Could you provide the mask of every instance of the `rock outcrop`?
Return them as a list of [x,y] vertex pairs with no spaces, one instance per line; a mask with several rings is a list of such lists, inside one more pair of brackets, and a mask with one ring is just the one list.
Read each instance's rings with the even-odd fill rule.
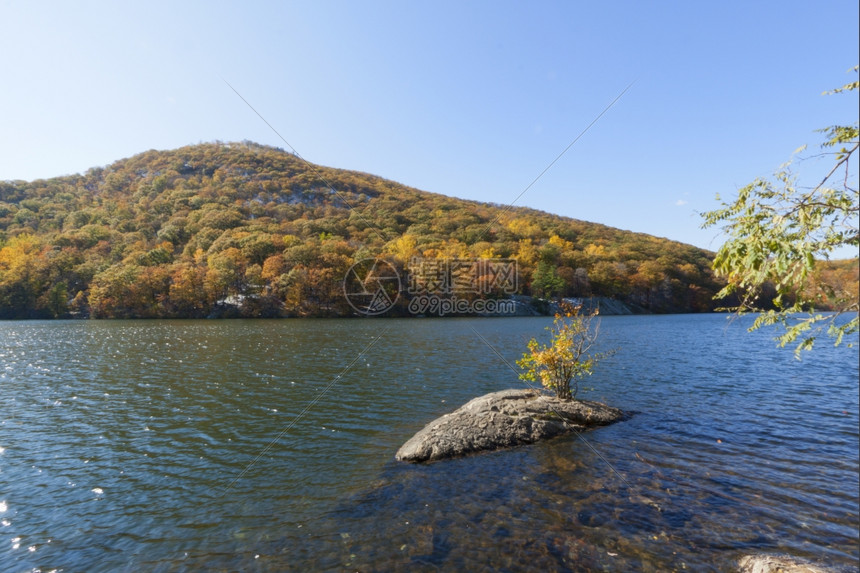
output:
[[791,557],[761,554],[762,555],[751,555],[741,558],[738,563],[740,573],[834,573],[833,569],[827,569],[802,560]]
[[535,442],[539,440],[595,426],[607,425],[624,418],[624,413],[620,410],[597,402],[574,400],[566,401],[531,390],[505,390],[475,398],[453,412],[434,420],[417,433],[396,452],[396,460],[411,462],[427,462],[456,457],[478,452],[495,450]]

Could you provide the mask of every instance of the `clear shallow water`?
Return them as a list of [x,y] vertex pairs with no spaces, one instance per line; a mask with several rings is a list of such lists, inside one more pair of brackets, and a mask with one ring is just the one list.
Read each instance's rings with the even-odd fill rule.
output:
[[522,384],[482,338],[512,365],[529,337],[540,334],[550,319],[29,322],[0,324],[0,570],[130,571],[221,570],[497,571],[501,570],[730,571],[738,557],[748,552],[785,552],[840,567],[855,567],[860,554],[858,514],[859,428],[858,349],[821,347],[798,363],[765,334],[751,334],[720,316],[603,317],[604,345],[620,351],[585,384],[596,389],[580,395],[636,412],[631,420],[584,434],[517,449],[424,466],[395,463],[395,449],[426,423],[477,395]]

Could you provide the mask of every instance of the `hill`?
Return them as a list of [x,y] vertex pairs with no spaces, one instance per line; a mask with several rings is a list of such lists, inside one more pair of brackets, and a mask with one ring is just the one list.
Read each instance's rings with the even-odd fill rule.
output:
[[[240,316],[346,316],[355,314],[343,296],[343,277],[354,262],[379,256],[390,262],[404,277],[413,256],[431,260],[483,258],[517,259],[519,294],[539,296],[603,296],[617,299],[650,312],[696,312],[713,310],[712,296],[719,288],[710,269],[713,254],[693,246],[525,208],[479,203],[416,190],[370,174],[311,165],[283,150],[247,142],[226,144],[218,142],[165,151],[149,151],[82,174],[41,180],[0,182],[0,318],[102,317],[206,317],[231,308]],[[407,294],[391,312],[404,314]]]

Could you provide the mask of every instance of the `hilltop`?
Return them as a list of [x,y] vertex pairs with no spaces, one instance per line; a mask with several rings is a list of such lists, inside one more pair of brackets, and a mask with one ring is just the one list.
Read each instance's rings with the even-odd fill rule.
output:
[[[712,295],[720,288],[710,270],[713,253],[689,245],[525,208],[475,202],[414,189],[374,175],[309,164],[284,150],[255,143],[213,143],[188,146],[168,151],[150,151],[75,175],[40,180],[0,182],[0,318],[101,317],[206,317],[233,300],[233,313],[243,316],[347,316],[355,314],[343,298],[342,278],[355,261],[380,256],[404,272],[410,259],[491,258],[516,259],[519,271],[518,294],[545,297],[607,296],[649,312],[696,312],[713,310]],[[392,314],[403,313],[408,296],[403,296]]]

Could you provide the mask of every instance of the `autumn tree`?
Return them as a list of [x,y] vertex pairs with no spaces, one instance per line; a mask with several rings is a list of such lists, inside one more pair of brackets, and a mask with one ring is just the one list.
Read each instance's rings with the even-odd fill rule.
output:
[[578,391],[578,383],[580,379],[591,375],[598,362],[610,356],[614,351],[592,353],[591,350],[598,338],[599,333],[598,310],[582,314],[581,308],[563,304],[561,309],[556,315],[552,326],[547,328],[551,335],[550,344],[541,344],[534,338],[530,340],[527,346],[528,350],[517,363],[524,371],[520,374],[520,378],[528,382],[540,382],[546,388],[554,392],[558,398],[565,400],[575,399]]
[[[289,153],[268,146],[214,142],[165,151],[149,151],[79,174],[37,181],[0,181],[0,318],[187,316],[209,316],[219,300],[242,301],[241,315],[312,315],[351,314],[340,285],[345,272],[354,262],[386,253],[401,272],[413,257],[444,259],[496,258],[517,259],[520,293],[531,287],[545,296],[602,294],[634,302],[633,276],[643,262],[667,256],[672,260],[660,267],[671,279],[680,265],[693,264],[700,272],[693,281],[707,298],[717,290],[710,281],[708,253],[691,246],[518,207],[499,216],[499,207],[418,191],[372,175],[306,164]],[[662,303],[663,283],[655,292]],[[331,186],[321,185],[320,174]]]
[[20,234],[12,239],[5,245],[0,242],[0,318],[13,318],[33,311],[39,286],[36,282],[33,270],[41,246],[37,237],[31,234]]
[[173,266],[169,289],[169,297],[174,315],[184,317],[194,317],[203,316],[208,307],[206,298],[200,295],[204,292],[206,271],[203,267],[190,263],[181,263]]
[[[845,336],[858,331],[858,298],[856,289],[842,289],[838,283],[822,279],[821,268],[833,252],[848,247],[855,255],[859,246],[857,170],[858,125],[856,121],[851,125],[835,125],[819,130],[825,136],[820,157],[829,157],[832,161],[820,182],[810,187],[801,186],[790,162],[779,169],[772,179],[759,178],[742,188],[732,203],[723,202],[721,208],[703,214],[705,228],[721,224],[728,239],[716,255],[712,268],[729,282],[716,296],[721,299],[736,295],[740,303],[731,309],[738,313],[760,312],[750,331],[768,325],[778,325],[783,330],[778,339],[781,346],[796,343],[795,354],[812,348],[817,336],[825,331],[839,345]],[[826,94],[855,92],[859,85],[855,81]],[[828,315],[815,311],[825,303],[839,312]],[[847,322],[838,319],[839,313],[855,313]],[[817,289],[808,288],[811,281],[816,283]]]

